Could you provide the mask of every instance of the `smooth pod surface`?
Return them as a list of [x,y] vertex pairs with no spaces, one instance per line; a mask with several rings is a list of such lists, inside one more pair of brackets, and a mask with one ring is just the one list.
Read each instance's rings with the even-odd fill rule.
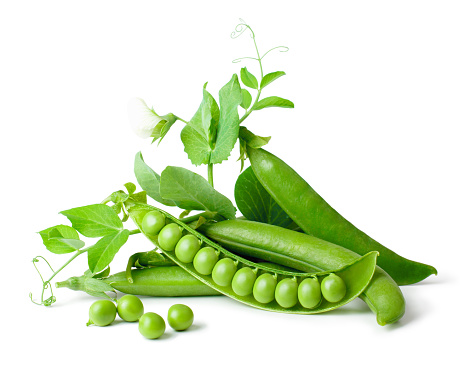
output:
[[[315,269],[336,269],[357,259],[361,256],[342,247],[303,233],[263,223],[244,220],[227,220],[212,224],[206,224],[200,227],[199,230],[231,251],[240,255],[253,257],[303,271],[309,272]],[[405,301],[401,291],[392,278],[383,270],[377,266],[373,278],[364,291],[361,297],[370,307],[377,316],[377,322],[381,325],[392,323],[400,319],[405,311]],[[347,296],[350,287],[347,283]]]
[[275,201],[305,233],[349,249],[361,255],[374,251],[379,251],[378,265],[392,277],[398,285],[412,284],[420,281],[433,274],[437,275],[437,270],[432,266],[406,259],[376,241],[350,223],[334,209],[295,171],[279,158],[263,149],[253,149],[248,146],[247,150],[253,172],[261,184]]
[[[159,248],[165,255],[190,274],[205,284],[225,295],[253,307],[270,311],[306,314],[314,314],[329,311],[338,308],[359,296],[368,285],[374,272],[376,261],[377,253],[373,252],[361,257],[354,258],[350,264],[345,264],[328,272],[304,273],[299,273],[275,269],[259,264],[254,263],[234,254],[210,240],[205,236],[166,212],[146,204],[135,204],[128,206],[128,211],[131,217],[140,229],[140,220],[149,210],[160,210],[166,217],[168,221],[172,221],[180,226],[183,230],[196,236],[206,247],[210,247],[215,250],[220,259],[230,258],[238,263],[238,269],[249,267],[257,274],[269,273],[275,275],[278,280],[286,278],[293,278],[300,282],[305,278],[315,276],[321,279],[333,272],[344,279],[348,292],[342,301],[334,303],[324,300],[314,309],[303,308],[299,303],[288,309],[283,308],[275,301],[265,304],[257,301],[252,294],[245,296],[240,296],[230,287],[223,287],[217,284],[210,274],[206,275],[198,272],[195,268],[194,263],[184,263],[178,259],[174,252]],[[158,248],[159,243],[154,236],[147,236]]]

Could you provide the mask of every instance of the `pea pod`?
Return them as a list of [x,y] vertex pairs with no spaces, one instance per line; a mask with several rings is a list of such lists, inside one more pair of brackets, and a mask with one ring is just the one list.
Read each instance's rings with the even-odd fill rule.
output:
[[[335,270],[313,273],[306,273],[292,272],[275,269],[264,265],[251,262],[239,256],[233,254],[207,238],[187,225],[164,211],[145,204],[133,204],[128,207],[128,213],[142,232],[142,223],[146,218],[146,214],[153,211],[158,211],[163,214],[171,225],[176,224],[184,231],[198,238],[201,243],[201,250],[196,253],[193,262],[182,262],[176,255],[174,250],[164,250],[163,248],[175,248],[175,242],[180,241],[181,235],[175,236],[173,243],[169,243],[167,234],[163,236],[159,235],[149,235],[143,232],[146,236],[150,240],[168,257],[194,277],[215,290],[238,301],[256,308],[272,311],[302,314],[311,314],[325,312],[339,307],[358,297],[368,285],[373,275],[376,262],[377,252],[372,252],[362,257],[354,259],[350,264],[344,264]],[[339,302],[328,302],[324,297],[316,308],[305,308],[298,303],[294,304],[290,303],[288,307],[278,300],[274,300],[267,303],[263,303],[256,300],[251,290],[251,285],[247,292],[247,285],[243,279],[246,272],[253,272],[252,282],[257,277],[264,274],[271,274],[277,282],[287,279],[292,279],[297,283],[307,278],[316,279],[320,282],[326,277],[334,273],[342,279],[346,287],[346,294]],[[213,267],[220,260],[227,258],[233,260],[238,270],[233,276],[232,285],[222,286],[214,281],[208,267]],[[165,244],[158,243],[165,238]],[[244,274],[244,276],[238,276],[239,272]],[[234,284],[235,280],[240,281],[238,284]],[[161,233],[166,230],[164,226]],[[171,228],[172,234],[175,228]],[[238,289],[244,289],[240,293]]]
[[378,265],[383,269],[400,285],[412,284],[420,281],[433,274],[437,275],[437,270],[432,266],[406,259],[379,243],[357,228],[343,217],[328,204],[304,179],[282,160],[263,149],[253,149],[247,146],[247,151],[254,174],[261,184],[278,204],[305,233],[320,238],[351,250],[361,255],[374,251],[379,251]]
[[[359,258],[359,255],[347,249],[306,234],[263,223],[244,220],[229,220],[211,224],[203,224],[198,230],[231,251],[244,256],[249,256],[308,272],[314,269],[333,269],[344,266]],[[360,297],[365,301],[377,316],[377,322],[381,325],[392,323],[400,319],[405,311],[405,301],[401,291],[392,278],[377,265],[373,278]]]

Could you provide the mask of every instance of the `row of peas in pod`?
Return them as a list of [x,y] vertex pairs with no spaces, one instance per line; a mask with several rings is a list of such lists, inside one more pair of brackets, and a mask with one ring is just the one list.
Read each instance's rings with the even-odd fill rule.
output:
[[[144,313],[144,307],[142,302],[136,295],[124,295],[117,301],[117,305],[110,300],[99,300],[94,302],[89,309],[89,320],[87,325],[106,326],[112,324],[118,314],[121,319],[127,322],[139,322],[138,327],[140,334],[149,339],[156,339],[160,337],[164,334],[166,327],[165,321],[159,314],[152,312],[148,312]],[[168,312],[167,321],[172,328],[177,331],[182,331],[187,329],[192,325],[194,317],[193,312],[188,306],[181,304],[175,304],[169,308]]]
[[298,304],[307,309],[314,309],[320,305],[323,297],[326,301],[333,303],[341,301],[345,296],[347,290],[344,280],[339,276],[333,273],[324,275],[320,283],[317,276],[291,276],[286,273],[255,264],[205,243],[195,235],[189,232],[175,222],[168,223],[165,216],[159,210],[148,211],[142,218],[141,229],[148,236],[155,236],[159,247],[167,254],[176,258],[188,270],[194,270],[198,275],[210,276],[213,282],[223,290],[230,290],[240,298],[252,296],[255,302],[261,305],[271,304],[274,300],[282,309],[290,309]]

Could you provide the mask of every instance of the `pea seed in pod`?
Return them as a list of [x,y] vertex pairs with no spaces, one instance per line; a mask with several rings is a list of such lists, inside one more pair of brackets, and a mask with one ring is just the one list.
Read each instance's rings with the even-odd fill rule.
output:
[[149,211],[143,218],[141,224],[143,232],[148,235],[153,236],[157,235],[160,231],[165,225],[165,218],[163,214],[158,211]]
[[118,300],[117,307],[118,316],[125,321],[132,322],[138,321],[141,316],[143,315],[144,311],[144,307],[141,300],[137,296],[133,295],[124,295]]
[[169,251],[173,251],[176,245],[180,239],[182,235],[182,228],[175,223],[171,223],[163,227],[158,236],[158,242],[160,247],[164,250]]
[[139,320],[139,324],[138,328],[140,333],[146,338],[151,339],[156,339],[163,335],[165,331],[166,327],[164,319],[159,315],[155,313],[151,312],[147,312],[141,316]]
[[90,307],[89,312],[89,320],[87,326],[93,324],[99,326],[106,326],[111,324],[115,320],[116,316],[116,306],[112,301],[108,300],[98,300],[93,303]]
[[286,308],[290,308],[294,306],[298,301],[298,285],[295,279],[289,278],[285,278],[278,283],[275,290],[275,298],[277,302],[281,307]]
[[235,274],[237,270],[237,266],[233,259],[227,258],[223,258],[217,262],[212,271],[212,278],[217,285],[224,286],[228,286],[230,285]]
[[312,309],[316,307],[320,302],[322,297],[321,294],[321,288],[319,282],[317,278],[306,278],[299,284],[298,289],[298,298],[300,303],[303,307]]
[[190,307],[183,304],[176,304],[171,306],[168,311],[168,315],[167,319],[169,324],[174,330],[178,331],[182,331],[188,329],[192,325],[194,318],[193,312]]
[[345,283],[342,278],[335,274],[331,274],[324,278],[321,283],[321,291],[323,296],[327,301],[332,302],[337,302],[341,300],[345,296],[346,292],[346,287]]
[[254,270],[248,267],[243,267],[236,272],[232,280],[232,288],[235,293],[240,296],[247,296],[253,293],[253,288],[256,278],[256,274]]
[[253,291],[254,298],[259,302],[264,304],[269,303],[275,299],[275,291],[277,283],[276,279],[274,275],[268,273],[264,273],[257,278],[254,284]]
[[201,245],[197,237],[191,234],[182,237],[178,242],[175,248],[175,254],[178,259],[184,263],[191,263],[193,260]]
[[218,255],[216,251],[211,247],[204,247],[198,251],[193,260],[193,264],[197,272],[203,275],[210,275],[214,267],[218,260]]

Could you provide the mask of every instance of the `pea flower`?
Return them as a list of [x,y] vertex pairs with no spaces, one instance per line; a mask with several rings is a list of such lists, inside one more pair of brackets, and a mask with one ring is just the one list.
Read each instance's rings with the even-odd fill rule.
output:
[[161,122],[165,123],[165,120],[156,113],[153,109],[149,108],[143,99],[139,98],[132,98],[128,103],[128,114],[131,126],[136,135],[142,138],[147,138],[151,137],[156,126]]

